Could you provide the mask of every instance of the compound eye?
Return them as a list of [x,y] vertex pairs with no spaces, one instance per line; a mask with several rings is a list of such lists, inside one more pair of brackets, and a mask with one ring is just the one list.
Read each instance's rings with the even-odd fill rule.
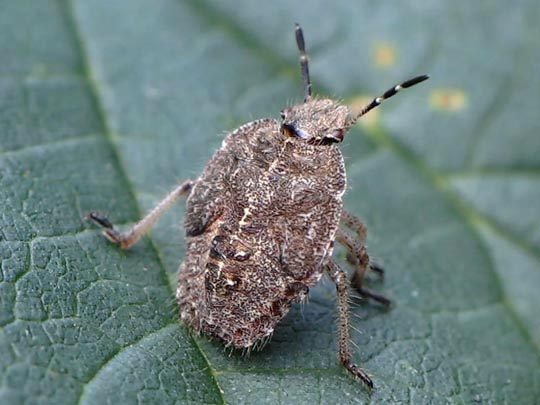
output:
[[286,136],[299,138],[308,141],[312,139],[312,138],[309,134],[302,130],[291,124],[282,123],[281,127],[282,131]]
[[[296,137],[296,130],[294,126],[295,125],[287,124],[282,124],[281,127],[283,134],[290,137]],[[285,114],[282,113],[282,117],[284,118]]]

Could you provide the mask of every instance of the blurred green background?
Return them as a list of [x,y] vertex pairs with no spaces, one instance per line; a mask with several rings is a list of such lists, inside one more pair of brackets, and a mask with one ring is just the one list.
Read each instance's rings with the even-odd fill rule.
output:
[[[540,8],[535,0],[454,2],[388,1],[287,2],[146,0],[34,0],[18,1],[0,0],[0,403],[7,403],[307,403],[411,403],[415,404],[536,403],[540,394],[540,214],[540,139],[539,132]],[[116,223],[130,225],[184,178],[196,178],[227,132],[258,117],[278,117],[282,108],[302,100],[303,92],[293,31],[295,22],[302,23],[307,41],[314,92],[358,106],[398,82],[417,74],[430,73],[432,79],[393,98],[364,119],[342,144],[349,176],[346,207],[368,223],[370,252],[387,266],[386,281],[371,286],[395,300],[390,312],[354,299],[353,312],[355,359],[370,373],[377,388],[371,395],[338,366],[334,286],[327,280],[313,290],[307,304],[293,308],[265,349],[246,358],[202,337],[192,337],[179,322],[173,296],[177,267],[184,254],[181,203],[145,241],[125,253],[107,242],[83,217],[90,210],[101,210]]]

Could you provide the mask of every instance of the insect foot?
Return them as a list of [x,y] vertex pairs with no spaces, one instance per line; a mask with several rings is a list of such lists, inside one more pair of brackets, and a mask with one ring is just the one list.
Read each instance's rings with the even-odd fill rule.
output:
[[103,228],[103,235],[112,242],[119,245],[124,249],[129,248],[141,239],[161,217],[161,216],[169,210],[179,198],[188,195],[194,183],[190,180],[188,180],[178,186],[170,193],[152,210],[141,220],[130,229],[123,233],[119,232],[106,216],[97,212],[92,212],[87,215],[87,218]]
[[[186,257],[180,267],[176,295],[182,321],[195,331],[217,338],[227,346],[246,351],[262,346],[271,337],[276,326],[295,303],[305,299],[310,289],[327,273],[336,285],[339,319],[339,361],[352,376],[361,380],[371,389],[374,384],[366,372],[351,361],[347,274],[331,259],[335,242],[343,244],[349,251],[349,260],[354,268],[353,285],[365,296],[386,305],[391,304],[388,299],[363,287],[364,276],[370,269],[382,275],[382,269],[371,261],[366,246],[367,228],[358,218],[343,209],[343,198],[347,182],[344,161],[338,145],[362,116],[402,90],[428,79],[426,75],[418,76],[392,87],[355,114],[345,105],[331,99],[313,97],[303,31],[297,24],[295,32],[304,87],[304,102],[281,110],[281,119],[265,118],[247,123],[228,134],[198,179],[180,184],[147,215],[126,232],[119,232],[106,217],[97,213],[88,214],[90,219],[103,228],[106,237],[123,248],[128,248],[137,242],[180,197],[187,197],[184,223],[187,247]],[[342,225],[355,234],[349,235]]]

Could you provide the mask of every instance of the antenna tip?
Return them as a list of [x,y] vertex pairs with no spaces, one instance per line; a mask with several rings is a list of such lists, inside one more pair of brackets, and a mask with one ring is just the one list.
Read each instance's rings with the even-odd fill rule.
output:
[[407,88],[413,86],[422,82],[430,78],[430,76],[428,75],[420,75],[408,80],[401,84],[402,89],[403,88]]

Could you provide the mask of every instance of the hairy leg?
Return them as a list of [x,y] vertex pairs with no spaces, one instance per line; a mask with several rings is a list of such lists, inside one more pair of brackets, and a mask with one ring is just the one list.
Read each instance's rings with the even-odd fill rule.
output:
[[131,228],[124,232],[119,232],[109,220],[104,216],[95,212],[88,213],[88,218],[103,228],[103,234],[112,242],[121,246],[121,248],[126,249],[130,247],[140,240],[162,216],[165,213],[177,202],[179,198],[189,195],[195,183],[191,180],[187,180],[178,186],[161,201],[143,218]]
[[367,271],[372,265],[370,258],[365,245],[339,228],[336,234],[336,240],[348,249],[350,262],[355,266],[355,271],[351,280],[351,284],[355,287],[362,296],[372,299],[384,305],[388,306],[392,303],[388,298],[369,289],[363,287],[363,280]]
[[330,259],[326,267],[329,274],[336,286],[338,301],[339,325],[339,360],[352,375],[361,379],[371,390],[373,387],[373,383],[371,379],[364,370],[352,362],[349,344],[350,337],[349,326],[349,313],[348,302],[349,298],[348,291],[348,284],[346,274],[335,262]]
[[354,231],[357,235],[359,242],[365,243],[367,239],[367,227],[359,218],[345,210],[342,211],[341,221],[348,227]]
[[[367,237],[367,227],[359,218],[345,210],[343,210],[341,219],[342,223],[355,232],[360,243],[365,244]],[[373,261],[370,260],[369,269],[374,271],[382,277],[384,276],[384,270],[382,266]],[[351,257],[352,256],[348,256],[349,262]]]

